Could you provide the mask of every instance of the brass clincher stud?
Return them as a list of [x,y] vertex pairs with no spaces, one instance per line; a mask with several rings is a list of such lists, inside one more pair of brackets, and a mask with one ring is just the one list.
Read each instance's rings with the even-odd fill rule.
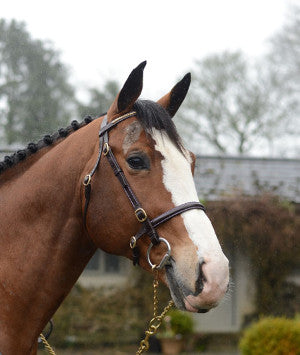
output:
[[137,219],[139,222],[143,222],[148,218],[146,213],[144,209],[142,208],[137,208],[135,211],[135,215]]
[[135,248],[136,246],[137,241],[135,237],[136,236],[132,236],[130,239],[130,243],[129,244],[131,249]]
[[103,151],[104,156],[106,156],[108,153],[110,149],[110,148],[107,142],[105,144],[104,142]]
[[89,174],[85,176],[83,183],[84,186],[88,186],[91,182],[91,178],[92,178],[90,174]]

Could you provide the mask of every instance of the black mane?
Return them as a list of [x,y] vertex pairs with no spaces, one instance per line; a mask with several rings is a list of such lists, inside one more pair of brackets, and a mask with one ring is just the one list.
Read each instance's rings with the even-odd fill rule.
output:
[[167,134],[170,139],[180,151],[183,151],[183,144],[170,115],[162,106],[152,101],[148,100],[139,100],[134,103],[133,110],[137,112],[137,117],[142,126],[146,132],[151,134],[154,128]]
[[50,146],[56,142],[57,140],[62,139],[66,137],[73,132],[86,125],[91,122],[94,118],[88,115],[84,119],[81,123],[80,123],[75,120],[71,122],[71,125],[65,128],[60,128],[58,131],[51,135],[46,135],[40,140],[36,143],[29,143],[26,148],[19,150],[14,153],[10,155],[5,156],[3,161],[0,162],[0,174],[9,168],[15,166],[18,162],[22,161],[29,156],[35,153],[46,146]]

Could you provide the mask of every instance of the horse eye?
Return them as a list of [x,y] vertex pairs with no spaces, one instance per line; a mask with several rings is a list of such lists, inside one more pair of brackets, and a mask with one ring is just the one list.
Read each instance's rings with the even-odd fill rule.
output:
[[147,163],[143,157],[139,156],[132,156],[128,158],[127,157],[127,162],[130,168],[137,170],[148,169],[149,169],[149,167]]

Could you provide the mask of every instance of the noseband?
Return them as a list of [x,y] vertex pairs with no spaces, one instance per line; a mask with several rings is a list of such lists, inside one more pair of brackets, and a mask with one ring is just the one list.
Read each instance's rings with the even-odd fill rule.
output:
[[83,183],[85,191],[84,224],[86,228],[86,219],[91,193],[91,181],[100,163],[102,154],[107,158],[112,168],[115,175],[120,182],[134,210],[134,213],[137,219],[141,223],[141,227],[135,236],[131,237],[129,245],[133,253],[133,264],[135,265],[139,263],[139,258],[140,254],[137,244],[138,240],[145,235],[149,236],[151,242],[147,252],[147,258],[150,265],[152,268],[154,266],[150,259],[150,252],[153,245],[157,245],[161,242],[166,244],[168,251],[156,268],[159,269],[163,268],[169,260],[171,252],[171,248],[169,243],[165,238],[160,238],[156,230],[159,225],[168,221],[172,218],[182,213],[192,209],[199,209],[205,211],[205,207],[200,202],[188,202],[175,207],[150,220],[146,212],[142,207],[131,187],[123,171],[117,161],[109,144],[109,137],[107,133],[121,122],[136,115],[134,111],[117,118],[109,123],[107,123],[107,114],[104,118],[101,125],[99,133],[99,151],[96,163],[90,173],[85,176]]

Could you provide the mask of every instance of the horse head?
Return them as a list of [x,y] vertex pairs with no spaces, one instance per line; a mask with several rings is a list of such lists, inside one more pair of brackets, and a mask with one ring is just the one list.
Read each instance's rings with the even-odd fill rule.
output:
[[[133,70],[109,109],[100,133],[100,156],[107,153],[109,149],[116,161],[117,167],[102,156],[99,170],[97,164],[94,168],[89,207],[86,214],[86,228],[95,245],[107,252],[133,258],[131,249],[138,250],[139,254],[134,256],[142,268],[151,271],[151,264],[159,265],[167,252],[167,247],[170,246],[170,253],[159,273],[160,279],[169,287],[173,300],[178,308],[194,312],[204,312],[216,306],[227,291],[229,279],[228,261],[223,253],[211,223],[199,203],[193,179],[193,171],[196,157],[184,147],[172,119],[186,96],[191,80],[190,74],[185,75],[183,79],[173,87],[171,91],[156,102],[138,99],[143,88],[143,72],[146,61]],[[142,235],[138,233],[144,224],[170,211],[174,211],[179,206],[180,211],[153,227],[153,223],[146,226]],[[140,205],[141,216],[134,212],[133,204],[125,189],[129,189]],[[91,169],[98,153],[97,148],[92,159],[88,162],[87,169]],[[152,234],[151,240],[154,245],[149,250],[150,240],[143,234]],[[195,208],[185,209],[181,206],[194,206],[190,202],[195,202]],[[147,250],[149,254],[149,263],[147,259]],[[106,135],[106,141],[101,140]],[[118,169],[122,172],[121,177]]]

